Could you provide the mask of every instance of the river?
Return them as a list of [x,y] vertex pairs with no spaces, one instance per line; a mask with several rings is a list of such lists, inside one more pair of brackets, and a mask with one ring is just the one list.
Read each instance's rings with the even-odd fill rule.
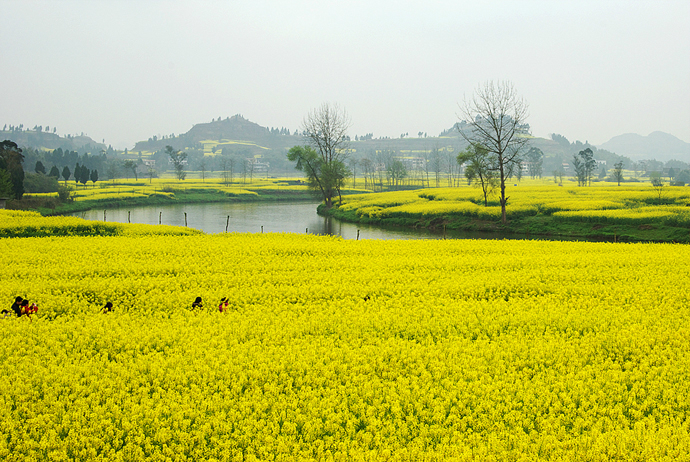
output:
[[188,226],[209,233],[239,232],[259,233],[263,232],[304,233],[319,235],[337,235],[347,239],[426,239],[465,238],[501,239],[511,237],[493,233],[448,231],[446,235],[441,231],[433,231],[425,229],[416,229],[383,227],[371,225],[346,223],[329,217],[321,217],[316,212],[317,202],[264,202],[185,204],[129,207],[81,212],[72,215],[92,220],[127,223],[159,224],[178,226]]

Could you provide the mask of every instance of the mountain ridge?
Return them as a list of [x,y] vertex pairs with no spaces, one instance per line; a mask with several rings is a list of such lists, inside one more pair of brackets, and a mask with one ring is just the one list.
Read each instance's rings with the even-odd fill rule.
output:
[[666,161],[674,159],[684,161],[690,161],[690,144],[682,140],[671,134],[660,131],[655,131],[646,136],[640,135],[636,133],[627,133],[615,136],[608,141],[596,147],[628,157],[634,160],[653,159],[661,161]]

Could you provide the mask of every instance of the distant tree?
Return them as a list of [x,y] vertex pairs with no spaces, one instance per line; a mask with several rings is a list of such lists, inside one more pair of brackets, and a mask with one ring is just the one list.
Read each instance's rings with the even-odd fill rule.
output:
[[188,153],[173,149],[169,144],[166,148],[166,153],[169,157],[172,164],[173,162],[174,169],[178,180],[184,180],[186,177],[186,172],[184,171],[184,167],[186,163]]
[[535,147],[531,147],[526,155],[526,159],[528,162],[528,173],[532,179],[541,178],[542,174],[544,154],[540,149]]
[[431,149],[430,156],[430,165],[435,177],[435,185],[437,188],[440,187],[440,175],[442,164],[442,158],[440,152],[439,146],[435,146]]
[[606,170],[605,166],[602,165],[600,172],[598,176],[599,179],[601,180],[605,178],[606,176]]
[[90,179],[90,169],[83,165],[82,165],[79,176],[79,182],[83,185],[85,186],[86,184]]
[[74,168],[73,174],[75,182],[78,186],[79,181],[81,177],[81,167],[79,163],[76,163],[75,170]]
[[356,159],[352,158],[348,160],[348,165],[350,169],[352,174],[353,186],[356,190],[356,169],[359,164],[358,160]]
[[58,178],[60,177],[60,173],[58,168],[54,165],[53,166],[48,174],[48,176]]
[[555,169],[552,173],[554,177],[554,182],[559,185],[562,186],[562,181],[565,174],[565,173],[562,167],[561,168]]
[[495,165],[495,158],[489,154],[487,150],[481,146],[477,145],[471,145],[466,150],[459,153],[457,157],[457,162],[460,166],[464,166],[464,172],[469,184],[474,184],[481,187],[484,198],[485,206],[488,206],[488,196],[498,187],[497,169]]
[[151,184],[152,182],[152,178],[157,175],[155,174],[157,173],[152,164],[147,164],[147,176],[149,177],[150,183]]
[[66,183],[69,179],[71,175],[71,171],[70,171],[69,167],[65,166],[62,171],[62,177],[64,178],[65,182]]
[[119,172],[119,162],[115,159],[111,159],[107,164],[106,171],[109,179],[114,181]]
[[36,163],[35,168],[35,172],[39,174],[44,174],[45,176],[46,170],[43,164],[39,159]]
[[97,182],[99,177],[98,173],[99,172],[95,169],[90,172],[90,179],[92,182],[94,186],[96,182]]
[[221,165],[224,183],[226,186],[233,181],[234,159],[228,156],[222,155],[221,160]]
[[402,184],[402,181],[407,177],[408,173],[406,168],[402,161],[396,159],[391,162],[388,167],[388,173],[394,186],[397,187]]
[[199,163],[199,169],[201,173],[202,177],[202,182],[206,181],[205,180],[205,174],[207,166],[206,165],[206,161],[202,156],[202,158]]
[[137,168],[137,166],[136,161],[129,159],[123,161],[123,166],[125,170],[126,171],[130,172],[130,170],[137,181],[138,181]]
[[615,181],[617,181],[618,186],[620,186],[620,184],[623,180],[623,163],[624,162],[620,161],[618,163],[614,164],[614,168],[612,171],[612,176]]
[[17,144],[10,140],[0,141],[0,170],[5,170],[9,175],[12,186],[13,198],[19,200],[21,199],[24,193],[24,171],[23,166],[24,156]]
[[661,205],[662,198],[662,194],[665,187],[665,184],[662,177],[661,178],[661,173],[657,172],[650,172],[650,179],[651,185],[654,189],[658,196],[659,202]]
[[591,177],[597,162],[593,158],[593,151],[589,148],[586,149],[573,156],[573,164],[576,176],[578,182],[578,186],[585,186],[589,183],[591,186]]
[[490,163],[496,170],[500,191],[501,218],[503,225],[507,223],[506,207],[508,198],[506,194],[506,181],[520,164],[523,151],[529,143],[529,126],[526,122],[527,114],[527,103],[519,96],[511,83],[507,82],[488,82],[477,89],[472,99],[465,102],[461,108],[465,119],[469,121],[466,129],[459,130],[462,137],[472,146],[481,146],[493,158]]
[[675,168],[671,167],[669,168],[668,169],[668,176],[670,182],[676,175],[677,173]]

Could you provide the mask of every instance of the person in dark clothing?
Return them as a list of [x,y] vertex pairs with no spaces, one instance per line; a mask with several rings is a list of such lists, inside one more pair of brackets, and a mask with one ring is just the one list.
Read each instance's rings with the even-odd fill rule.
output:
[[192,307],[193,311],[195,309],[202,308],[203,306],[202,298],[200,297],[196,297],[195,301],[193,302]]
[[2,315],[7,315],[13,313],[19,318],[22,314],[22,310],[21,305],[23,301],[24,301],[22,297],[18,296],[17,295],[14,302],[11,307],[11,311],[6,310],[2,310]]
[[108,313],[113,311],[113,306],[112,302],[107,302],[103,308],[102,311],[102,313]]

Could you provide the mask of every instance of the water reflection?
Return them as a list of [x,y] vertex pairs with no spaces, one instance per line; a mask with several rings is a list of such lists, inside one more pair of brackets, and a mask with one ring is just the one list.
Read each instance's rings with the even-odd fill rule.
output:
[[[505,239],[525,239],[526,236],[484,232],[438,231],[423,229],[395,228],[343,222],[329,217],[321,217],[316,212],[318,202],[278,202],[188,204],[158,206],[126,207],[105,210],[105,218],[108,222],[156,224],[179,226],[189,226],[210,233],[239,232],[258,233],[262,232],[295,233],[305,233],[319,235],[336,235],[348,239],[442,239],[446,238]],[[92,210],[73,214],[86,219],[104,221],[104,210]]]

